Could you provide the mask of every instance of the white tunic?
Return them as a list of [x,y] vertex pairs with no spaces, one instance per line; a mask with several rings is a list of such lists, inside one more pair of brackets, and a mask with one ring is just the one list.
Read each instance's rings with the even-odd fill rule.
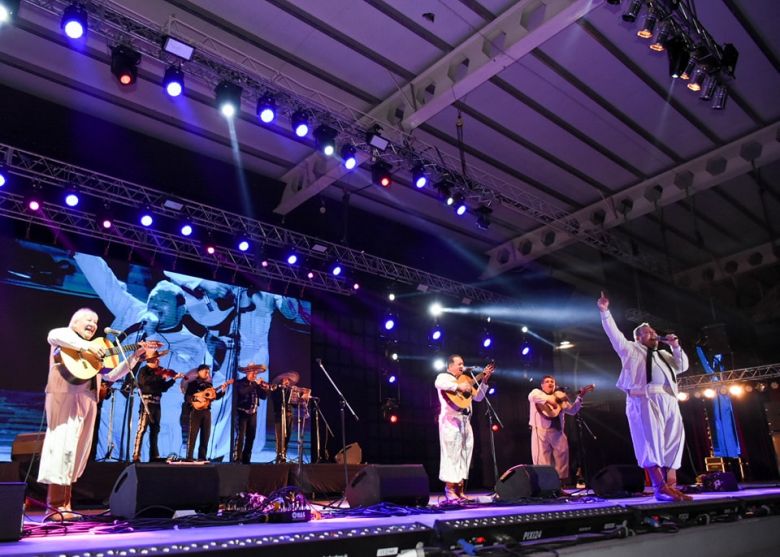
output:
[[[443,391],[456,392],[458,383],[454,375],[447,372],[438,374],[435,383],[440,403],[439,426],[440,450],[440,466],[439,479],[444,482],[451,483],[457,483],[468,478],[473,449],[473,431],[470,423],[471,405],[465,412],[450,402]],[[488,384],[482,383],[472,400],[480,401],[484,398],[488,388]]]
[[[564,432],[565,414],[575,415],[580,409],[583,401],[578,396],[574,403],[563,408],[556,418],[548,419],[537,410],[536,403],[542,404],[547,401],[550,395],[538,388],[532,390],[528,397],[530,404],[529,424],[532,429],[531,443],[532,455],[532,461],[534,465],[554,465],[559,476],[563,481],[568,481],[569,471],[569,449],[567,437]],[[552,426],[554,419],[560,423],[560,430]]]
[[[64,370],[63,365],[55,361],[55,355],[61,347],[84,351],[91,345],[73,330],[66,327],[51,330],[48,335],[48,341],[50,345],[49,372],[46,390],[45,408],[47,420],[47,428],[41,454],[38,481],[47,484],[72,485],[83,473],[89,457],[97,411],[97,397],[103,377],[99,373],[96,377],[96,390],[92,389],[91,380],[81,384],[71,384],[63,376]],[[129,369],[123,362],[104,377],[113,382],[125,375]],[[130,357],[131,366],[135,364],[135,359]]]
[[647,358],[647,347],[636,341],[630,342],[619,330],[610,312],[601,312],[602,325],[613,347],[621,360],[622,370],[616,386],[627,393],[626,411],[636,458],[639,465],[645,468],[655,466],[678,469],[681,464],[685,435],[677,397],[676,376],[688,369],[688,359],[681,347],[673,348],[671,354],[666,351],[657,351],[653,357],[651,381],[647,382],[646,362]]

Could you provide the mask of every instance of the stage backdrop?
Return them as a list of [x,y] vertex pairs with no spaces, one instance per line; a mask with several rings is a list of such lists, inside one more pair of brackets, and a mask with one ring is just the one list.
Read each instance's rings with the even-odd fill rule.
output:
[[[260,377],[270,382],[278,374],[294,370],[301,375],[300,386],[310,387],[311,364],[310,349],[311,303],[294,298],[199,278],[164,269],[133,264],[8,238],[0,241],[0,295],[3,317],[0,323],[0,333],[8,350],[0,390],[0,459],[10,460],[10,446],[17,433],[38,431],[42,427],[44,395],[48,363],[47,331],[67,325],[76,308],[91,307],[99,314],[99,336],[105,326],[128,332],[122,344],[134,343],[141,339],[158,340],[169,353],[160,360],[163,367],[187,374],[203,362],[211,366],[214,385],[244,377],[237,369],[254,362],[269,367]],[[101,404],[96,453],[97,460],[127,459],[132,453],[140,400],[128,397],[127,381],[113,384],[113,395]],[[185,455],[180,422],[183,396],[179,381],[162,396],[162,415],[159,447],[161,456]],[[229,460],[233,393],[230,385],[225,397],[212,405],[213,428],[207,456]],[[252,461],[268,462],[275,457],[273,423],[268,402],[263,400],[258,412],[258,429]],[[309,430],[307,425],[303,440],[308,461]],[[148,460],[148,433],[143,446],[142,460]],[[293,436],[289,449],[291,453],[297,452],[297,438]]]

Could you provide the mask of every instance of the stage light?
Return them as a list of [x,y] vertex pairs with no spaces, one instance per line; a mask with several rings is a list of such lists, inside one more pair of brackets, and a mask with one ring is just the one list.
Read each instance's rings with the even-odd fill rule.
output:
[[443,308],[442,304],[438,302],[433,302],[429,307],[429,311],[432,316],[436,317],[440,316],[443,312]]
[[129,86],[135,83],[137,79],[138,68],[141,58],[141,54],[128,46],[120,44],[111,48],[111,64],[110,66],[111,72],[118,80],[121,85],[125,86]]
[[8,174],[6,168],[2,165],[0,165],[0,187],[3,187],[7,182],[7,176]]
[[496,393],[496,389],[494,386],[490,386],[487,393],[489,395],[493,395]]
[[711,388],[708,388],[703,391],[704,398],[705,397],[709,399],[713,399],[716,395],[716,394],[715,390]]
[[442,358],[437,358],[432,361],[432,366],[435,371],[441,371],[445,369],[446,367],[446,363],[444,359]]
[[326,156],[330,156],[334,154],[335,150],[337,131],[329,126],[322,124],[314,130],[313,135],[316,147]]
[[679,76],[680,79],[685,80],[689,80],[693,76],[697,69],[697,60],[689,56],[689,58],[684,70]]
[[331,267],[330,271],[333,276],[340,276],[344,270],[339,262],[334,262],[332,266]]
[[394,329],[396,325],[396,317],[391,313],[387,313],[384,319],[384,328],[386,331],[390,331]]
[[623,21],[632,23],[636,21],[637,17],[642,6],[642,0],[631,0],[629,6],[622,16]]
[[701,67],[697,67],[694,72],[687,86],[689,90],[696,92],[700,91],[706,77],[706,73],[704,71]]
[[679,392],[677,395],[677,399],[682,402],[688,401],[690,397],[687,392]]
[[521,332],[524,334],[528,332],[529,330],[530,329],[526,326],[522,326],[521,328]]
[[717,88],[719,84],[718,79],[714,76],[710,75],[705,81],[704,85],[702,86],[701,93],[699,97],[700,100],[708,101],[712,99]]
[[214,255],[216,252],[216,246],[210,243],[209,243],[205,245],[205,249],[206,253],[210,255]]
[[500,425],[496,423],[493,423],[491,426],[491,430],[496,433],[501,431]]
[[169,96],[174,98],[180,96],[183,91],[184,83],[184,76],[182,70],[178,67],[174,65],[170,65],[165,71],[162,84],[163,84],[164,89]]
[[521,346],[520,352],[521,356],[525,357],[529,357],[532,353],[532,348],[529,342],[528,341],[524,341]]
[[309,271],[307,274],[307,278],[310,280],[312,280],[314,277],[315,276],[313,271]]
[[307,113],[303,110],[298,110],[292,114],[291,119],[291,126],[296,136],[300,137],[304,137],[308,134],[309,130],[308,121],[309,123],[309,117]]
[[12,19],[15,19],[19,9],[20,4],[20,0],[3,0],[0,4],[0,24],[8,22]]
[[380,159],[375,162],[371,167],[372,177],[372,182],[383,187],[388,187],[392,184],[391,165]]
[[239,86],[223,79],[216,87],[215,90],[216,103],[217,107],[224,117],[231,118],[235,116],[240,111],[242,88]]
[[353,290],[356,291],[360,289],[360,287],[359,283],[355,282],[352,286]]
[[412,173],[413,183],[416,188],[420,189],[426,186],[428,179],[424,167],[423,163],[419,163],[412,168]]
[[384,419],[392,424],[396,424],[399,420],[398,415],[398,411],[399,405],[397,400],[393,398],[387,398],[381,405],[382,414]]
[[685,71],[690,60],[690,54],[686,42],[680,35],[672,39],[665,45],[667,53],[669,66],[669,73],[672,78],[679,78]]
[[181,223],[180,228],[180,232],[182,236],[189,237],[193,234],[194,230],[192,223],[191,224],[189,221],[185,221]]
[[442,179],[435,184],[435,189],[439,192],[439,196],[445,201],[451,198],[451,190],[452,186],[449,180],[445,179]]
[[29,210],[35,212],[36,212],[41,209],[41,205],[40,201],[36,198],[28,198],[26,201],[26,205]]
[[491,224],[491,220],[490,216],[493,212],[491,208],[481,205],[475,209],[476,219],[476,224],[479,229],[483,230],[487,230]]
[[569,349],[574,347],[574,344],[568,340],[561,340],[557,347],[560,350],[564,350]]
[[239,251],[244,252],[248,251],[251,246],[251,243],[249,239],[245,237],[239,237],[236,245]]
[[654,11],[651,9],[645,17],[644,22],[642,26],[637,32],[637,36],[644,39],[650,39],[653,37],[655,29],[657,22],[657,17]]
[[385,151],[389,145],[389,141],[381,135],[382,128],[378,125],[374,125],[371,130],[367,133],[366,142],[372,147],[377,150],[381,152]]
[[394,352],[390,354],[390,359],[394,361],[398,361],[399,357],[397,353],[395,352]]
[[396,382],[397,378],[394,374],[390,374],[387,378],[387,382],[391,384],[393,384]]
[[148,227],[152,225],[154,221],[153,216],[149,213],[143,213],[140,217],[140,222],[144,227]]
[[77,3],[73,3],[64,9],[61,21],[61,27],[67,36],[72,39],[78,39],[84,36],[88,28],[88,19],[86,9],[81,5]]
[[113,225],[113,217],[110,210],[108,206],[104,206],[104,207],[96,212],[95,218],[96,226],[100,229],[106,230],[110,229]]
[[487,332],[483,335],[482,342],[482,347],[486,349],[490,348],[492,346],[493,342],[492,336],[491,336],[489,332]]
[[298,261],[298,257],[296,253],[290,253],[287,258],[286,260],[289,265],[296,265]]
[[443,331],[440,325],[436,324],[431,330],[429,336],[431,341],[436,342],[441,340],[443,336]]
[[392,302],[393,301],[395,301],[396,297],[396,296],[393,292],[389,292],[391,293],[388,293],[388,300]]
[[673,24],[670,22],[663,22],[661,25],[654,41],[649,46],[650,49],[658,52],[663,52],[665,49],[674,28]]
[[353,145],[349,144],[342,145],[341,154],[342,160],[345,167],[349,170],[354,169],[357,163],[356,153],[356,149]]
[[272,122],[275,119],[276,115],[277,106],[275,97],[269,94],[266,94],[258,99],[256,112],[257,116],[262,122],[267,124]]
[[64,199],[65,203],[68,207],[76,207],[79,203],[79,197],[76,191],[72,189],[66,191]]
[[717,86],[713,95],[712,108],[716,110],[721,110],[725,108],[729,95],[728,90],[725,85],[721,84]]
[[729,386],[728,392],[733,396],[734,396],[738,397],[743,395],[744,393],[744,387],[741,385],[737,384],[733,384]]
[[194,51],[194,47],[191,46],[170,36],[165,36],[163,39],[163,50],[184,60],[188,61],[192,58]]
[[461,216],[466,213],[467,207],[464,195],[459,192],[453,196],[451,205],[452,205],[457,216]]

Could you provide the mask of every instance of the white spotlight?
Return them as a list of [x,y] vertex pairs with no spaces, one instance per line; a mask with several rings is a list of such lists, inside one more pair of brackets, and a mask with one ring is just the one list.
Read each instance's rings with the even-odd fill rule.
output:
[[432,365],[434,370],[437,371],[441,371],[445,369],[446,365],[444,359],[440,358],[436,358],[433,362]]
[[436,317],[440,316],[443,312],[443,308],[442,304],[438,302],[433,302],[429,307],[429,312],[430,312],[432,316]]

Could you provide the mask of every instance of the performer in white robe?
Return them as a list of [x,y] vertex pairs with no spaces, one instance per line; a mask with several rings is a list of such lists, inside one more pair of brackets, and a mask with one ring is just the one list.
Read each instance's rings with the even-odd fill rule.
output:
[[628,341],[618,328],[609,310],[609,300],[602,292],[597,304],[601,313],[602,325],[615,351],[621,359],[622,369],[616,386],[626,392],[626,409],[635,455],[639,464],[648,474],[653,485],[656,499],[663,501],[691,499],[676,488],[676,470],[680,467],[684,443],[684,430],[677,397],[678,392],[676,376],[688,370],[688,359],[676,335],[667,335],[664,340],[672,349],[672,353],[657,350],[659,342],[659,335],[648,323],[642,323],[634,329],[634,342]]
[[[98,316],[89,308],[81,308],[74,314],[68,327],[51,330],[48,335],[50,350],[48,381],[46,387],[45,409],[47,420],[47,428],[41,453],[38,479],[40,483],[48,484],[47,504],[61,512],[63,518],[71,518],[71,486],[83,473],[89,458],[97,410],[97,398],[102,380],[114,381],[125,375],[129,369],[125,361],[103,377],[99,372],[94,379],[78,384],[69,383],[66,379],[67,372],[62,363],[58,363],[57,356],[61,347],[88,352],[98,357],[103,357],[103,349],[92,346],[89,342],[97,331]],[[141,347],[136,353],[130,355],[129,362],[132,367],[144,351]]]
[[[567,401],[557,402],[554,398],[556,387],[555,377],[548,375],[543,377],[540,389],[533,389],[529,394],[528,398],[530,402],[529,424],[532,429],[532,460],[534,465],[554,465],[563,485],[569,484],[569,446],[567,437],[565,433],[565,414],[574,415],[580,410],[582,403],[582,398],[578,395],[573,404]],[[553,410],[556,406],[560,406],[559,414],[553,418],[547,418],[541,411],[546,405],[548,411]]]
[[[468,478],[474,443],[473,432],[470,420],[472,407],[470,401],[467,408],[460,408],[451,401],[445,393],[472,393],[472,386],[467,382],[459,382],[458,378],[464,374],[464,363],[461,355],[453,354],[448,359],[447,371],[438,374],[435,381],[435,386],[438,391],[440,403],[439,426],[440,452],[440,466],[439,479],[445,483],[445,497],[449,500],[466,499],[464,492],[464,483]],[[492,362],[485,368],[483,377],[479,387],[470,399],[480,401],[485,397],[488,387],[488,381],[494,369]]]

